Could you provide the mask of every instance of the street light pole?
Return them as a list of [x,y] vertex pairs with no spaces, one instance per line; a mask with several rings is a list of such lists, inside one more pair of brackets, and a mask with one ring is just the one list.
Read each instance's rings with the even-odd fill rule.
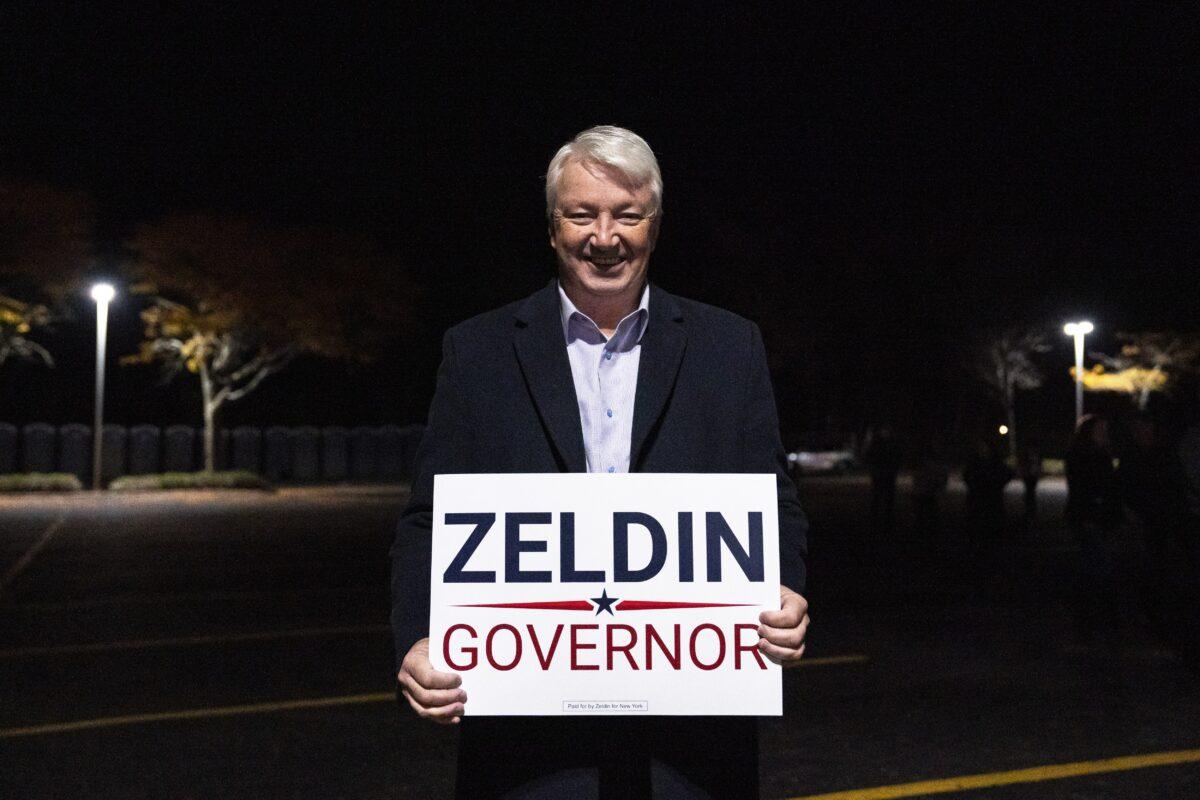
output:
[[1090,321],[1068,322],[1064,327],[1064,333],[1074,338],[1075,363],[1075,385],[1076,395],[1075,399],[1076,425],[1083,416],[1083,383],[1082,379],[1084,354],[1084,337],[1095,329]]
[[108,283],[99,283],[92,287],[91,296],[97,305],[96,325],[97,323],[96,358],[93,441],[92,490],[101,490],[102,437],[103,419],[104,377],[108,306],[115,294],[114,288]]

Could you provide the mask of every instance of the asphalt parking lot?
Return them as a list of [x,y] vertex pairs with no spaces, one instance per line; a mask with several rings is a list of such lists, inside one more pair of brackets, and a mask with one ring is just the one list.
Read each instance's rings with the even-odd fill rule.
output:
[[[395,487],[316,487],[265,494],[242,492],[0,497],[0,797],[231,798],[293,797],[418,798],[446,796],[452,787],[455,731],[431,727],[395,706],[388,625],[387,552],[404,491]],[[1150,618],[1142,594],[1136,531],[1125,542],[1129,576],[1110,626],[1096,639],[1080,637],[1072,609],[1074,549],[1061,526],[1062,482],[1044,485],[1039,518],[1027,527],[1014,522],[1002,548],[969,548],[957,531],[958,487],[950,501],[946,540],[932,552],[905,534],[906,513],[897,537],[873,541],[864,530],[867,484],[851,478],[805,480],[801,492],[813,522],[810,596],[813,620],[807,664],[785,676],[785,717],[762,721],[762,796],[1051,798],[1200,797],[1200,672],[1189,655],[1190,594],[1182,587]]]

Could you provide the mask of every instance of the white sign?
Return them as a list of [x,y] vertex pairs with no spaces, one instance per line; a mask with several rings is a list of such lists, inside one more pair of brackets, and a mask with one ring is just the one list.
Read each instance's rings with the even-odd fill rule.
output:
[[779,548],[775,475],[765,474],[572,474],[439,475],[435,477],[431,588],[430,657],[435,669],[461,673],[468,715],[781,715],[781,669],[758,651],[758,615],[764,610],[779,608]]

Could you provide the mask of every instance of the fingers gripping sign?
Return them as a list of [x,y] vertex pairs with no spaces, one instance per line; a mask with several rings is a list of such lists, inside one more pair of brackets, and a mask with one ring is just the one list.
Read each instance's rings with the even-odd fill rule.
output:
[[780,610],[763,612],[759,616],[760,625],[758,631],[760,636],[759,647],[760,651],[774,662],[786,668],[796,666],[804,653],[809,622],[808,603],[804,597],[785,586],[780,586]]
[[441,724],[459,724],[467,697],[461,686],[461,678],[458,674],[436,671],[429,661],[429,638],[423,638],[415,643],[404,658],[397,678],[407,702],[419,716]]

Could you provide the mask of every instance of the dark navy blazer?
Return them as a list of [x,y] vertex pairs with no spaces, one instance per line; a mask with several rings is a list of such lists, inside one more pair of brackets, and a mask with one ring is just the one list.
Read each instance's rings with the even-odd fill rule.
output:
[[[563,333],[555,281],[528,298],[463,322],[446,332],[434,399],[417,457],[411,498],[401,517],[392,551],[392,614],[397,670],[412,644],[428,635],[431,523],[433,479],[436,474],[585,472],[584,444],[572,374]],[[776,473],[782,584],[804,593],[807,523],[787,470],[764,347],[756,324],[727,311],[669,294],[651,284],[648,323],[641,345],[631,442],[630,472]],[[484,727],[486,718],[464,718],[463,747],[468,747],[467,723]]]

